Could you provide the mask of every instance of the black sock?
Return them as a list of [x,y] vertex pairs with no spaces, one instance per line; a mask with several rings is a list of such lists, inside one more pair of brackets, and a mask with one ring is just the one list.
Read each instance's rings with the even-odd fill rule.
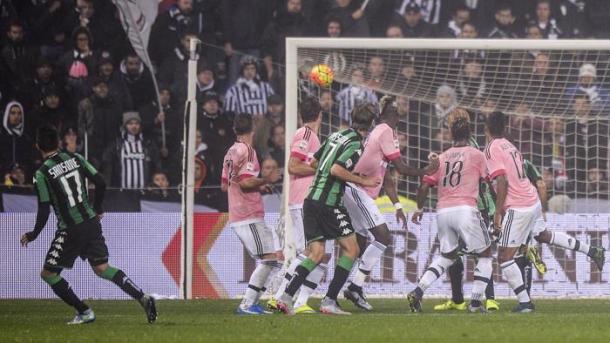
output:
[[463,278],[464,266],[461,257],[458,257],[454,263],[448,269],[448,273],[450,278],[452,294],[452,301],[457,304],[460,304],[464,302],[463,291]]
[[297,291],[301,286],[310,272],[308,269],[301,265],[299,265],[294,271],[292,279],[286,288],[285,293],[293,297]]
[[528,295],[530,294],[530,292],[532,281],[532,265],[525,255],[523,255],[516,258],[515,257],[515,262],[516,262],[520,270],[521,270],[522,276]]
[[494,283],[493,279],[493,275],[492,275],[488,284],[487,285],[485,292],[486,299],[495,299]]
[[66,280],[62,278],[60,281],[51,286],[54,293],[67,304],[75,308],[81,315],[85,311],[89,309],[89,307],[79,299],[77,295],[75,294]]
[[334,274],[333,278],[329,286],[326,296],[331,299],[336,300],[339,293],[341,289],[347,280],[349,276],[351,270],[348,270],[337,264]]
[[124,292],[131,296],[133,299],[140,300],[144,294],[140,288],[131,281],[122,270],[118,270],[114,276],[111,281],[121,288]]

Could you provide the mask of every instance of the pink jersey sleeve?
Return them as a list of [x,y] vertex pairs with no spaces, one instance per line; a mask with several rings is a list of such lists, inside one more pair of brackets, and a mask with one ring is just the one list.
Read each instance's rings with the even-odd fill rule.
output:
[[385,128],[382,135],[380,135],[380,146],[385,158],[389,161],[392,161],[400,157],[400,153],[398,140],[393,130],[389,126],[385,126]]
[[240,161],[239,165],[237,167],[237,174],[240,180],[250,177],[258,177],[260,170],[259,165],[253,148],[245,145],[246,144],[239,144],[239,152],[238,157]]
[[485,151],[486,163],[489,176],[492,180],[498,176],[506,174],[506,167],[505,162],[507,157],[507,153],[500,147],[500,140],[496,139],[489,143],[489,145]]
[[296,132],[293,138],[291,146],[291,157],[296,157],[302,161],[306,161],[308,159],[308,155],[310,150],[310,139],[312,131],[305,127],[302,127]]

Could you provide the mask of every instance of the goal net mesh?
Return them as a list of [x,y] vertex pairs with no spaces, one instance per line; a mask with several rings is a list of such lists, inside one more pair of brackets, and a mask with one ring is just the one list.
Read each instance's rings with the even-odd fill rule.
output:
[[[488,113],[499,110],[509,114],[509,136],[527,159],[539,169],[549,192],[549,211],[547,225],[550,229],[565,231],[590,244],[608,245],[609,210],[608,195],[608,116],[610,112],[610,55],[608,51],[546,50],[420,50],[363,48],[353,49],[297,48],[298,99],[308,96],[318,97],[323,109],[323,123],[320,134],[322,141],[332,132],[349,125],[349,112],[357,102],[377,102],[385,93],[396,96],[401,119],[397,129],[403,159],[413,166],[425,167],[429,152],[442,152],[452,144],[446,122],[446,115],[458,106],[469,110],[474,135],[482,149],[486,143],[484,123]],[[391,205],[381,199],[378,203],[387,210],[387,222],[394,234],[394,245],[387,250],[378,268],[373,271],[368,292],[386,296],[403,293],[411,288],[438,250],[435,217],[431,213],[420,227],[410,223],[407,232],[396,223]],[[534,272],[533,290],[539,295],[552,296],[596,296],[609,294],[600,284],[605,279],[584,255],[545,246],[539,248],[550,272],[543,276]],[[329,65],[335,73],[334,82],[330,88],[320,88],[310,82],[307,76],[312,66],[323,63]],[[398,192],[411,210],[419,182],[418,178],[405,178],[396,173]],[[496,291],[499,296],[512,295],[495,266]],[[465,291],[468,296],[472,279],[472,258],[465,258]],[[450,296],[447,280],[437,283],[429,293]],[[436,200],[433,193],[428,205],[432,208]]]

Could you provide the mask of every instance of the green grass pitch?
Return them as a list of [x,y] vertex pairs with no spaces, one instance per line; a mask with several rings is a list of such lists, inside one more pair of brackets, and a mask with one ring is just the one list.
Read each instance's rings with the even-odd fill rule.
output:
[[[266,316],[238,316],[233,314],[238,301],[230,300],[158,301],[159,320],[153,325],[147,325],[143,311],[135,301],[87,301],[97,314],[96,323],[78,326],[68,326],[63,323],[71,318],[72,310],[58,300],[0,300],[0,342],[236,342],[382,342],[610,342],[610,299],[596,300],[540,300],[536,302],[538,312],[531,314],[513,314],[509,312],[515,301],[502,300],[500,312],[490,314],[446,313],[434,313],[431,307],[439,301],[430,298],[424,302],[424,314],[410,314],[405,300],[373,300],[374,313],[364,313],[343,301],[344,309],[355,311],[353,316],[335,317],[317,314],[289,317],[278,314]],[[312,305],[317,306],[319,301],[313,301]]]

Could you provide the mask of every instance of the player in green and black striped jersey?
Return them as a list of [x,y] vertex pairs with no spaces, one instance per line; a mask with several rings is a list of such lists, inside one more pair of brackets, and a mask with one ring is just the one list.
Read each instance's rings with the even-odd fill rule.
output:
[[[34,230],[26,233],[21,238],[21,243],[24,247],[36,239],[48,221],[51,205],[57,217],[57,231],[46,256],[41,276],[43,280],[49,284],[56,295],[69,305],[77,309],[77,315],[69,324],[81,324],[95,321],[95,315],[91,309],[79,299],[70,287],[67,281],[60,276],[63,269],[72,267],[77,257],[86,258],[94,271],[100,277],[111,281],[140,303],[144,308],[149,322],[153,323],[157,316],[154,299],[146,294],[128,278],[122,270],[113,267],[108,264],[108,251],[102,231],[100,221],[103,214],[102,206],[105,189],[105,182],[95,168],[80,155],[60,151],[58,133],[54,127],[45,126],[38,129],[36,144],[44,159],[43,164],[35,174],[34,181],[38,197],[38,211]],[[85,178],[91,180],[96,188],[94,204],[90,205],[87,193]]]
[[314,179],[303,205],[303,224],[308,246],[307,258],[296,268],[291,281],[287,287],[285,292],[278,300],[278,309],[285,313],[293,313],[292,304],[292,298],[304,282],[311,271],[321,262],[325,253],[325,240],[337,239],[341,248],[341,256],[338,261],[335,273],[320,307],[320,312],[332,314],[349,314],[340,308],[336,300],[337,296],[347,279],[352,268],[353,262],[359,255],[359,248],[349,215],[342,202],[346,181],[365,186],[373,186],[381,184],[381,179],[362,176],[357,175],[351,172],[362,154],[362,140],[367,136],[377,112],[376,106],[366,104],[356,106],[352,112],[352,127],[332,134],[323,144],[315,155],[312,164],[316,169]]

